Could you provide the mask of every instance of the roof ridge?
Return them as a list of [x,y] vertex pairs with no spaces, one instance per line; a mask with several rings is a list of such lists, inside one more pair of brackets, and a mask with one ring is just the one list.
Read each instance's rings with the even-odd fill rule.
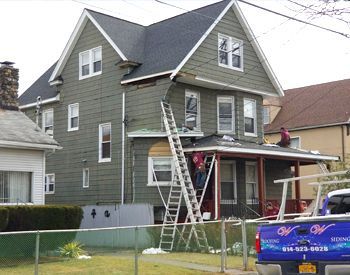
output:
[[337,83],[345,81],[350,81],[350,78],[344,78],[346,79],[333,80],[321,83],[313,84],[308,85],[304,86],[295,87],[295,88],[286,89],[285,92],[293,90],[302,89],[310,88],[312,87],[324,85],[329,84]]

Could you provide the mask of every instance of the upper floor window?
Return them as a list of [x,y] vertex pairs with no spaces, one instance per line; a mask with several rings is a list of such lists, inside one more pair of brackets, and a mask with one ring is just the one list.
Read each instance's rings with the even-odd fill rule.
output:
[[68,105],[68,131],[74,131],[79,129],[79,103],[74,103],[76,104],[72,104]]
[[149,157],[148,160],[148,185],[170,185],[172,182],[174,174],[175,169],[173,163],[173,158],[171,157]]
[[243,41],[225,35],[219,34],[218,37],[218,61],[220,66],[236,69],[243,71]]
[[270,123],[270,112],[269,107],[265,106],[263,108],[263,121],[264,125],[265,125]]
[[186,89],[185,96],[185,126],[195,129],[200,129],[200,114],[199,97],[199,93],[187,90]]
[[295,136],[297,137],[291,137],[290,139],[290,143],[289,147],[294,148],[301,148],[301,140],[300,136]]
[[48,194],[54,194],[55,190],[55,174],[46,174],[45,179],[45,193]]
[[101,74],[102,70],[102,47],[100,46],[101,47],[94,48],[90,50],[79,53],[79,79],[82,79],[90,77],[96,75]]
[[245,98],[244,101],[244,121],[245,135],[248,136],[257,136],[257,132],[256,105],[256,101],[252,99],[249,99]]
[[104,124],[100,124],[99,127],[99,162],[110,162],[111,160],[111,123],[106,123]]
[[217,100],[217,110],[218,128],[218,132],[221,133],[230,133],[234,132],[234,125],[235,127],[234,118],[234,98],[232,97],[218,97]]
[[44,131],[46,133],[52,137],[53,137],[53,109],[43,110],[42,123],[42,128]]

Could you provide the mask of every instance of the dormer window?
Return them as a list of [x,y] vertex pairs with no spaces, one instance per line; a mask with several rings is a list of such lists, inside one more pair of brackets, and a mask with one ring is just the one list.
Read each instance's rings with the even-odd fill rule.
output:
[[100,74],[101,74],[102,70],[102,47],[100,46],[101,47],[94,48],[90,50],[79,53],[79,80],[83,79]]
[[220,34],[218,36],[218,60],[219,66],[225,67],[238,70],[243,71],[243,41],[237,39],[232,37]]

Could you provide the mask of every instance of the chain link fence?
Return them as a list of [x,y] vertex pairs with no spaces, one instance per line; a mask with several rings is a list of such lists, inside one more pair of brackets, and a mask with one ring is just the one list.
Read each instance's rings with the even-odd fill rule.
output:
[[[180,233],[190,228],[192,224],[178,224],[172,250],[164,254],[159,248],[162,225],[158,225],[92,229],[19,232],[7,232],[0,233],[0,274],[63,274],[67,273],[74,274],[138,274],[139,270],[144,274],[161,273],[162,268],[170,274],[172,269],[190,268],[190,264],[205,266],[204,270],[221,271],[232,268],[246,270],[254,269],[256,223],[239,220],[227,220],[225,221],[213,221],[194,225],[198,228],[204,229],[208,244],[206,249],[199,247],[193,234],[189,242],[188,237]],[[191,274],[188,270],[184,269],[185,274]],[[182,267],[181,263],[186,263]]]

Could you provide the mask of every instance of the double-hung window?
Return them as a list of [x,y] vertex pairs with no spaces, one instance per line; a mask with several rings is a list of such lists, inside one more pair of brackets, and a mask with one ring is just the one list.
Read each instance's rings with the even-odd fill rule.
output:
[[68,131],[74,131],[79,129],[79,103],[74,103],[76,104],[72,104],[68,105]]
[[102,48],[101,46],[79,53],[79,79],[82,79],[90,77],[96,75],[101,74],[102,70]]
[[99,127],[99,162],[110,162],[111,160],[111,123],[106,123],[104,124],[100,124]]
[[53,137],[53,109],[43,110],[42,123],[42,127],[43,131],[52,137]]
[[185,126],[189,127],[191,129],[195,129],[199,130],[200,128],[200,114],[199,97],[199,93],[192,91],[186,90],[185,95]]
[[45,179],[45,193],[48,194],[54,194],[55,190],[55,174],[46,174]]
[[31,196],[32,184],[32,172],[4,171],[0,171],[0,203],[25,203],[32,202]]
[[83,168],[83,188],[88,188],[89,186],[89,168]]
[[248,204],[254,204],[258,203],[258,193],[257,174],[257,166],[256,162],[246,162],[245,166],[246,190],[246,199]]
[[173,159],[172,157],[149,157],[148,160],[148,184],[149,186],[156,185],[169,185],[172,183],[174,174],[174,170]]
[[234,130],[235,125],[234,118],[234,97],[218,97],[217,100],[217,111],[218,129],[218,133],[234,133],[235,129]]
[[252,99],[249,99],[245,98],[244,101],[244,123],[245,135],[248,136],[252,136],[256,137],[257,135],[257,124],[256,105],[256,101]]
[[221,204],[236,204],[237,202],[237,191],[236,170],[236,162],[234,161],[223,160],[221,163],[220,167],[221,183]]
[[243,41],[240,40],[232,37],[221,34],[219,34],[218,37],[218,59],[219,65],[225,67],[243,71]]

